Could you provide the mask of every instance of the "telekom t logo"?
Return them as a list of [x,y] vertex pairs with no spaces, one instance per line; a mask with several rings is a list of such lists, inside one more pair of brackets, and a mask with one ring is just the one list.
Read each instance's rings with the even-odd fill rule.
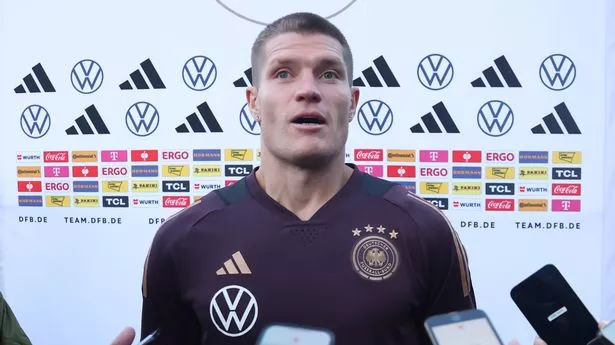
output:
[[110,151],[110,156],[112,161],[117,161],[119,157],[119,156],[118,152],[114,151],[112,151],[111,153]]
[[570,209],[571,203],[571,202],[567,200],[563,200],[561,204],[564,211],[568,211]]
[[55,177],[59,177],[60,175],[61,169],[58,167],[54,167],[53,170],[53,174]]
[[429,154],[431,161],[437,161],[439,157],[439,153],[435,151],[431,152]]
[[367,166],[364,168],[364,172],[371,175],[373,174],[374,170],[372,166]]

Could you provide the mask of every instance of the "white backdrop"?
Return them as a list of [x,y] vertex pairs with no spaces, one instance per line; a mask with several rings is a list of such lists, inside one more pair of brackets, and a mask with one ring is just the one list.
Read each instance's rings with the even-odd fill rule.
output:
[[[456,226],[468,251],[479,307],[488,312],[505,341],[516,336],[529,345],[535,333],[509,298],[510,287],[549,261],[559,267],[597,319],[615,316],[615,297],[602,275],[613,271],[612,247],[615,220],[604,215],[614,201],[602,181],[614,180],[613,151],[612,137],[606,147],[605,128],[614,129],[612,96],[605,98],[605,6],[609,1],[520,1],[428,2],[314,1],[310,4],[264,0],[246,5],[239,1],[185,0],[164,3],[111,1],[89,6],[75,0],[19,3],[0,0],[0,76],[0,113],[6,119],[0,128],[1,152],[0,189],[3,292],[35,344],[105,344],[125,325],[139,326],[141,277],[144,258],[158,222],[178,209],[162,207],[166,196],[199,196],[194,183],[210,185],[232,180],[224,166],[242,163],[236,155],[226,157],[224,149],[252,150],[245,164],[257,164],[258,137],[245,132],[240,112],[245,101],[240,79],[249,65],[249,47],[262,26],[256,22],[266,22],[291,11],[310,10],[325,16],[352,5],[331,20],[346,33],[355,55],[355,76],[363,81],[362,100],[383,101],[394,113],[391,128],[381,135],[371,135],[361,114],[352,122],[347,161],[374,165],[371,171],[399,181],[413,182],[422,196],[447,199],[450,208],[446,212]],[[491,137],[480,129],[477,115],[482,105],[492,100],[502,100],[514,111],[514,122],[508,134]],[[452,82],[440,90],[427,89],[418,65],[429,54],[442,54],[453,64]],[[155,131],[149,136],[132,135],[125,112],[136,102],[151,102],[161,115]],[[443,102],[461,133],[415,133],[410,131],[439,102]],[[566,81],[564,90],[553,90],[540,66],[552,54],[563,54],[575,62],[575,77]],[[224,132],[217,133],[177,133],[176,128],[206,100]],[[70,70],[84,58],[96,61],[104,72],[100,88],[89,94],[74,88]],[[192,90],[185,82],[184,63],[194,56],[207,56],[217,68],[204,91]],[[582,134],[533,134],[530,130],[540,124],[546,129],[543,117],[553,113],[562,128],[562,119],[554,107],[564,101]],[[111,134],[67,135],[65,131],[94,103]],[[161,183],[168,180],[189,181],[190,193],[141,192],[115,184],[103,192],[105,181]],[[45,135],[35,140],[20,118],[29,105],[41,105],[50,113],[51,125]],[[158,165],[159,173],[151,177],[131,177],[131,150],[159,150],[157,161],[139,164]],[[358,161],[354,150],[381,150],[386,158],[387,149],[416,150],[416,162]],[[33,93],[26,77],[32,74],[42,89],[44,83],[32,68],[40,62],[56,91]],[[517,228],[519,222],[579,224],[579,230]],[[67,224],[67,217],[121,218],[121,224]],[[559,196],[552,193],[553,184],[581,184],[581,196]],[[514,183],[514,195],[486,195],[487,183]],[[480,167],[481,179],[452,178],[453,167]],[[212,162],[195,160],[194,149],[221,149],[221,157]],[[420,150],[444,150],[449,157],[443,162],[422,162]],[[152,77],[139,64],[149,58],[166,87],[153,89]],[[503,55],[522,87],[509,87],[502,65],[493,62]],[[480,163],[453,162],[457,151],[480,150]],[[508,199],[513,201],[514,211],[486,211],[490,199]],[[481,189],[478,195],[454,194],[454,183],[478,183]],[[519,201],[534,198],[547,203],[543,211],[519,211]],[[521,163],[519,151],[539,151],[548,157],[547,162]],[[556,180],[552,169],[580,169],[581,180]],[[103,197],[128,196],[129,208],[105,208]],[[442,195],[427,195],[420,182],[449,183]],[[374,60],[383,56],[400,86],[395,88]],[[105,150],[126,150],[126,162],[104,162]],[[43,162],[47,151],[68,151],[68,162]],[[397,165],[416,166],[417,178],[396,178]],[[83,163],[71,159],[75,151],[96,151],[96,161]],[[98,182],[98,191],[85,193],[75,191],[74,181]],[[128,177],[104,177],[102,167],[127,167]],[[17,166],[40,167],[41,177],[16,176]],[[221,176],[197,176],[193,169],[215,164]],[[421,177],[421,168],[445,168],[447,177]],[[488,161],[491,152],[512,153],[515,159],[505,163]],[[74,203],[82,195],[96,199],[98,207],[82,208]],[[526,180],[521,170],[547,171],[546,179]],[[186,151],[190,158],[164,160],[163,151]],[[134,199],[160,201],[159,207],[133,208]],[[96,178],[77,178],[83,164],[100,173]],[[23,203],[41,195],[43,207],[18,207],[20,195]],[[455,202],[480,202],[478,209],[455,210]],[[487,172],[493,168],[509,168],[511,179],[497,181],[505,170],[496,169],[494,179]],[[464,224],[494,222],[494,229],[473,229]],[[558,152],[576,153],[568,163],[555,161]],[[370,66],[384,86],[375,88],[369,80]],[[49,191],[47,186],[69,182],[68,191]],[[136,90],[138,74],[146,77],[148,89]],[[21,217],[47,217],[46,223],[23,222]],[[54,168],[68,169],[69,177],[54,176]],[[546,187],[548,192],[530,196],[529,189]],[[555,209],[573,208],[580,202],[580,212],[559,212]],[[607,99],[611,104],[610,122],[605,121]],[[129,80],[134,90],[122,90],[119,85]],[[24,162],[25,156],[40,155],[39,161]],[[487,87],[471,86],[480,77]],[[488,87],[496,78],[504,87]],[[493,79],[482,72],[493,67]],[[41,182],[41,191],[36,193],[36,182]],[[49,207],[66,203],[71,207]],[[613,43],[609,63],[613,64]]]

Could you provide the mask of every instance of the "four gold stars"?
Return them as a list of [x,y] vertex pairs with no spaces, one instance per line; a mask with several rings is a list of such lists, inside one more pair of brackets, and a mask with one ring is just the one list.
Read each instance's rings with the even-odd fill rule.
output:
[[[395,229],[391,229],[388,234],[390,237],[390,239],[397,239],[399,234]],[[360,237],[362,229],[361,231],[358,227],[353,230],[352,229],[353,237]],[[373,233],[373,231],[374,227],[368,224],[368,225],[364,226],[365,232],[369,233]],[[381,225],[376,228],[377,229],[379,234],[386,234],[386,228]]]

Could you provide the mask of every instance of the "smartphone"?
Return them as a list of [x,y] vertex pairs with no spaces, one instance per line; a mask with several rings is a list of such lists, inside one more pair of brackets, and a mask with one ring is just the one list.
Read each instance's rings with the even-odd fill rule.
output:
[[433,345],[503,345],[501,339],[497,333],[486,313],[483,310],[477,309],[468,310],[432,316],[425,321],[424,325]]
[[334,335],[330,330],[286,324],[274,324],[266,327],[261,333],[257,342],[257,345],[334,345]]
[[557,268],[552,263],[544,266],[514,287],[511,291],[512,299],[539,336],[549,344],[568,345],[586,345],[597,336],[599,330],[597,321],[592,315]]

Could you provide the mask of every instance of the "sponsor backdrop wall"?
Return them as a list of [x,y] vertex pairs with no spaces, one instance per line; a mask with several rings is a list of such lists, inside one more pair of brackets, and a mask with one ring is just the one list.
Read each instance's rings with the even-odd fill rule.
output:
[[0,1],[0,38],[4,44],[0,55],[1,165],[2,289],[35,344],[106,344],[123,325],[139,325],[142,267],[152,237],[164,219],[212,190],[235,182],[259,164],[259,130],[245,106],[245,88],[250,85],[249,48],[263,24],[291,11],[306,10],[329,16],[346,33],[354,51],[355,73],[353,84],[362,90],[360,108],[352,123],[346,158],[368,173],[399,182],[444,210],[455,226],[468,250],[479,306],[489,313],[505,341],[517,336],[528,345],[535,334],[508,296],[511,287],[547,262],[558,266],[597,318],[614,317],[613,291],[602,277],[614,269],[601,267],[612,250],[602,239],[613,241],[614,221],[604,215],[614,200],[605,198],[603,183],[610,175],[612,191],[615,167],[605,159],[605,127],[613,128],[613,88],[610,92],[611,119],[606,122],[605,75],[605,1],[526,1],[422,2],[329,0],[305,2],[214,0],[161,2],[113,1],[87,6],[76,0],[21,2]]

